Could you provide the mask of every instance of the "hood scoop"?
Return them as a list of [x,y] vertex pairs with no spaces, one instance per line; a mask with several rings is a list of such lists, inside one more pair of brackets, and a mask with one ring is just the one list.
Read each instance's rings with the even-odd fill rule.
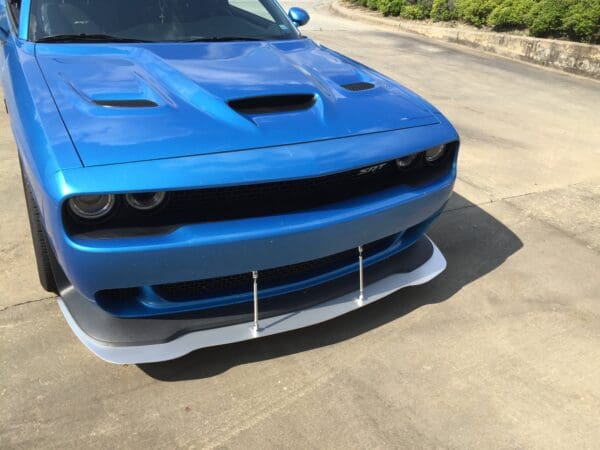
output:
[[159,105],[151,100],[141,99],[94,99],[93,103],[99,106],[111,108],[115,107],[122,108],[141,108],[156,107]]
[[374,84],[367,82],[353,82],[355,83],[350,83],[342,85],[343,88],[347,90],[356,92],[359,91],[369,90],[374,88],[375,86]]
[[251,97],[231,100],[227,104],[238,113],[249,115],[276,113],[303,110],[311,108],[316,103],[316,96],[313,94],[290,94],[286,95],[275,95]]

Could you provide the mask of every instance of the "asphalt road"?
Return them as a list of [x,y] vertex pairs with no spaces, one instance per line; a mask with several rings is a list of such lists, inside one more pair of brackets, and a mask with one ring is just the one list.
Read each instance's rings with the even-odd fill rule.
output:
[[363,310],[311,328],[261,340],[199,351],[174,362],[144,366],[112,366],[97,359],[73,337],[54,300],[38,288],[15,149],[6,114],[0,118],[0,264],[0,447],[126,447],[139,448],[204,447],[261,448],[479,447],[598,448],[600,437],[600,83],[332,17],[324,3],[299,1],[314,16],[305,33],[318,41],[387,74],[432,101],[455,123],[462,137],[459,177],[452,202],[430,233],[448,259],[448,270],[428,285],[407,289]]

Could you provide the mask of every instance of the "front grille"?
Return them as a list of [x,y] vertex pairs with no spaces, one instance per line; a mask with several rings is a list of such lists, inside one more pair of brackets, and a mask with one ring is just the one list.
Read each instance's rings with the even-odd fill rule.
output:
[[[234,275],[215,278],[154,286],[155,292],[165,300],[177,302],[215,298],[227,295],[233,295],[252,292],[252,275],[248,273]],[[322,258],[261,271],[259,275],[259,284],[261,290],[290,284],[307,279],[345,267],[357,262],[358,258],[357,248]],[[394,235],[363,246],[364,257],[368,257],[381,252],[391,246],[398,235]]]
[[350,199],[358,196],[376,192],[399,184],[400,177],[393,163],[388,163],[377,171],[361,174],[357,171],[345,172],[323,177],[269,183],[177,192],[172,195],[170,206],[172,211],[186,211],[191,203],[201,211],[204,221],[227,220],[245,217],[265,216],[305,210]]
[[320,177],[246,185],[169,192],[166,204],[153,214],[134,211],[119,197],[113,215],[98,222],[78,220],[65,204],[63,216],[68,234],[91,238],[109,238],[166,233],[188,223],[201,223],[269,216],[309,210],[379,192],[398,186],[420,186],[447,175],[451,169],[457,145],[453,145],[445,157],[434,165],[427,165],[421,156],[409,169],[398,170],[394,161],[389,161],[379,164]]

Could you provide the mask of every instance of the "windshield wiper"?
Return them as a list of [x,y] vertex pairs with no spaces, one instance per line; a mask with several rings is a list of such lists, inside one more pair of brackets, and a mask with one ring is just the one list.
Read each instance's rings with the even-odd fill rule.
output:
[[185,39],[181,40],[181,42],[217,42],[238,41],[262,41],[267,39],[261,38],[246,37],[236,36],[222,36],[218,37],[204,37]]
[[73,42],[145,42],[154,42],[152,41],[107,35],[108,34],[87,34],[84,33],[80,34],[61,34],[46,36],[39,39],[35,42],[42,43],[50,43]]

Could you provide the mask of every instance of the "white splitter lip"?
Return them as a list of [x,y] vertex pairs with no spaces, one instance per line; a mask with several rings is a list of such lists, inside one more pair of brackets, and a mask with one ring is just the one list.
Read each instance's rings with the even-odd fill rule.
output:
[[68,324],[82,343],[101,359],[114,364],[139,364],[165,361],[178,358],[198,349],[248,340],[302,328],[329,320],[379,300],[402,288],[427,283],[446,269],[446,260],[433,241],[433,252],[428,261],[413,271],[391,275],[365,287],[364,299],[359,300],[359,290],[314,306],[310,308],[260,320],[260,328],[257,332],[251,322],[192,332],[165,343],[131,346],[118,346],[108,345],[91,337],[80,328],[61,297],[58,302]]

